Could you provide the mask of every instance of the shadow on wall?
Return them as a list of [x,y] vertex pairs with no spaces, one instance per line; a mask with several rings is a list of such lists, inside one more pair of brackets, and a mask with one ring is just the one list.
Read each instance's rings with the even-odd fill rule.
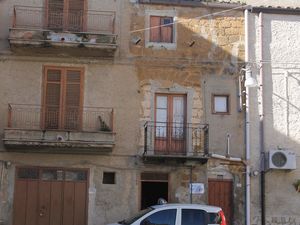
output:
[[[265,151],[281,149],[287,149],[296,153],[297,169],[292,171],[280,170],[270,170],[265,174],[266,196],[265,194],[266,208],[266,223],[275,224],[287,225],[300,223],[299,203],[297,196],[299,195],[292,184],[300,177],[299,161],[300,155],[300,107],[299,103],[300,95],[300,64],[292,63],[287,63],[295,60],[292,56],[299,51],[299,46],[291,47],[294,43],[291,39],[295,38],[293,31],[288,33],[289,26],[276,27],[277,22],[290,23],[299,22],[299,18],[291,17],[287,19],[279,15],[271,15],[273,16],[264,18],[264,60],[269,62],[263,64],[264,78],[264,84],[263,88],[264,96],[264,141]],[[256,89],[255,93],[252,92],[250,110],[251,110],[252,162],[252,170],[259,170],[261,158],[260,151],[260,134],[259,127],[261,103],[259,97],[261,89]],[[253,208],[257,208],[253,211],[252,225],[260,224],[260,212],[258,211],[260,207],[259,184],[259,177],[253,179],[254,182],[252,188],[256,194],[252,195]],[[291,37],[290,42],[282,42],[281,34],[283,33],[273,29],[285,30]],[[253,36],[252,39],[253,43],[260,38]],[[257,63],[256,73],[259,74],[259,66]],[[278,201],[283,207],[278,207]],[[297,36],[294,42],[297,43]],[[254,56],[254,48],[252,54]]]
[[[149,61],[154,60],[158,60],[155,65],[157,66],[163,63],[177,64],[179,70],[183,70],[186,66],[195,65],[202,69],[200,74],[210,74],[214,75],[235,74],[239,72],[238,65],[244,63],[243,22],[243,12],[239,11],[227,13],[223,16],[216,16],[208,18],[194,19],[193,18],[212,13],[220,10],[201,8],[191,8],[184,7],[176,9],[178,13],[177,18],[177,24],[175,21],[175,30],[176,48],[172,50],[168,50],[168,48],[163,45],[159,48],[150,45],[147,49],[144,47],[146,43],[145,36],[146,31],[143,30],[132,33],[130,37],[134,40],[141,40],[136,44],[131,42],[130,49],[132,54],[145,58]],[[147,15],[140,13],[134,12],[131,26],[137,30],[145,28],[145,22]],[[160,10],[174,11],[169,7],[159,7]],[[169,60],[179,60],[174,63]],[[145,9],[141,5],[140,11]],[[154,73],[151,78],[156,78]],[[156,9],[154,5],[152,9]]]
[[[195,98],[199,98],[200,104],[198,112],[193,115],[200,123],[209,123],[210,143],[219,142],[218,146],[209,146],[215,148],[214,153],[225,154],[226,144],[226,133],[232,134],[233,155],[242,155],[244,142],[243,137],[243,126],[243,113],[239,113],[236,106],[238,101],[237,97],[237,79],[240,74],[240,70],[244,65],[244,45],[243,38],[244,34],[243,15],[243,11],[233,11],[222,15],[198,19],[192,19],[197,17],[210,14],[222,10],[196,7],[195,8],[183,7],[176,7],[177,21],[175,28],[176,36],[176,48],[169,50],[163,46],[159,48],[152,46],[145,48],[146,43],[146,31],[142,30],[131,34],[131,39],[136,43],[130,43],[130,52],[138,58],[136,63],[138,76],[141,86],[152,81],[158,82],[162,88],[168,88],[175,84],[186,87],[190,87],[194,89],[199,88],[199,94],[196,90]],[[211,119],[206,119],[204,109],[207,108],[207,114],[211,112],[211,97],[207,97],[210,93],[205,94],[206,89],[219,94],[230,94],[232,101],[232,110],[236,110],[231,115],[211,117]],[[137,30],[145,28],[147,16],[145,10],[163,10],[175,12],[174,7],[149,5],[140,5],[132,14],[131,30]],[[217,78],[211,82],[213,85],[203,88],[203,81],[213,77]],[[220,133],[220,124],[224,124]],[[203,102],[206,96],[209,100]],[[239,124],[235,123],[238,119]],[[148,97],[143,96],[145,100]]]

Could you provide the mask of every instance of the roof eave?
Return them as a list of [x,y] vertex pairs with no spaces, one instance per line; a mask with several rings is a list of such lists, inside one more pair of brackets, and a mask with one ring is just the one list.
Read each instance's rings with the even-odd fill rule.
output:
[[298,8],[284,8],[266,7],[252,7],[250,11],[252,12],[250,13],[261,13],[276,14],[293,15],[300,15],[300,9]]

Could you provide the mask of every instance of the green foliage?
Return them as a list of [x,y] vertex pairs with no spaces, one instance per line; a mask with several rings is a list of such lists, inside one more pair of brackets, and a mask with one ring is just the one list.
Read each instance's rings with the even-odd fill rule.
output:
[[299,179],[293,183],[294,186],[297,191],[300,192],[300,179]]
[[99,116],[100,126],[100,131],[112,132],[111,131],[111,130],[109,126],[105,123],[106,122],[102,120],[101,116]]

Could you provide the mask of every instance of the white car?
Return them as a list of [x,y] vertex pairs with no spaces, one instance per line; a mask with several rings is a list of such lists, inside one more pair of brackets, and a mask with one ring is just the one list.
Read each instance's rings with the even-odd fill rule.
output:
[[204,225],[213,224],[226,225],[226,222],[224,214],[221,208],[213,206],[194,204],[164,204],[152,206],[146,209],[141,211],[136,215],[130,218],[110,225]]

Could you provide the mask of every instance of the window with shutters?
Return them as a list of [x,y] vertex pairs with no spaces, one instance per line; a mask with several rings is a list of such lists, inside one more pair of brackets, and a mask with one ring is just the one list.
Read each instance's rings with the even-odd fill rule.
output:
[[77,130],[81,129],[82,111],[82,106],[83,98],[82,94],[83,84],[83,68],[71,68],[49,67],[45,67],[44,90],[43,115],[44,129],[54,129],[73,130]]
[[176,18],[177,12],[174,10],[146,10],[146,20],[145,27],[150,29],[145,29],[145,46],[150,48],[157,49],[167,49],[172,50],[176,49]]
[[173,18],[171,17],[151,16],[150,17],[150,28],[151,26],[150,33],[150,42],[158,42],[169,43],[173,43]]
[[84,31],[84,27],[86,19],[85,10],[86,12],[85,5],[85,0],[47,0],[47,10],[46,14],[47,22],[48,29],[62,31],[60,30],[69,31],[73,31],[75,32]]

